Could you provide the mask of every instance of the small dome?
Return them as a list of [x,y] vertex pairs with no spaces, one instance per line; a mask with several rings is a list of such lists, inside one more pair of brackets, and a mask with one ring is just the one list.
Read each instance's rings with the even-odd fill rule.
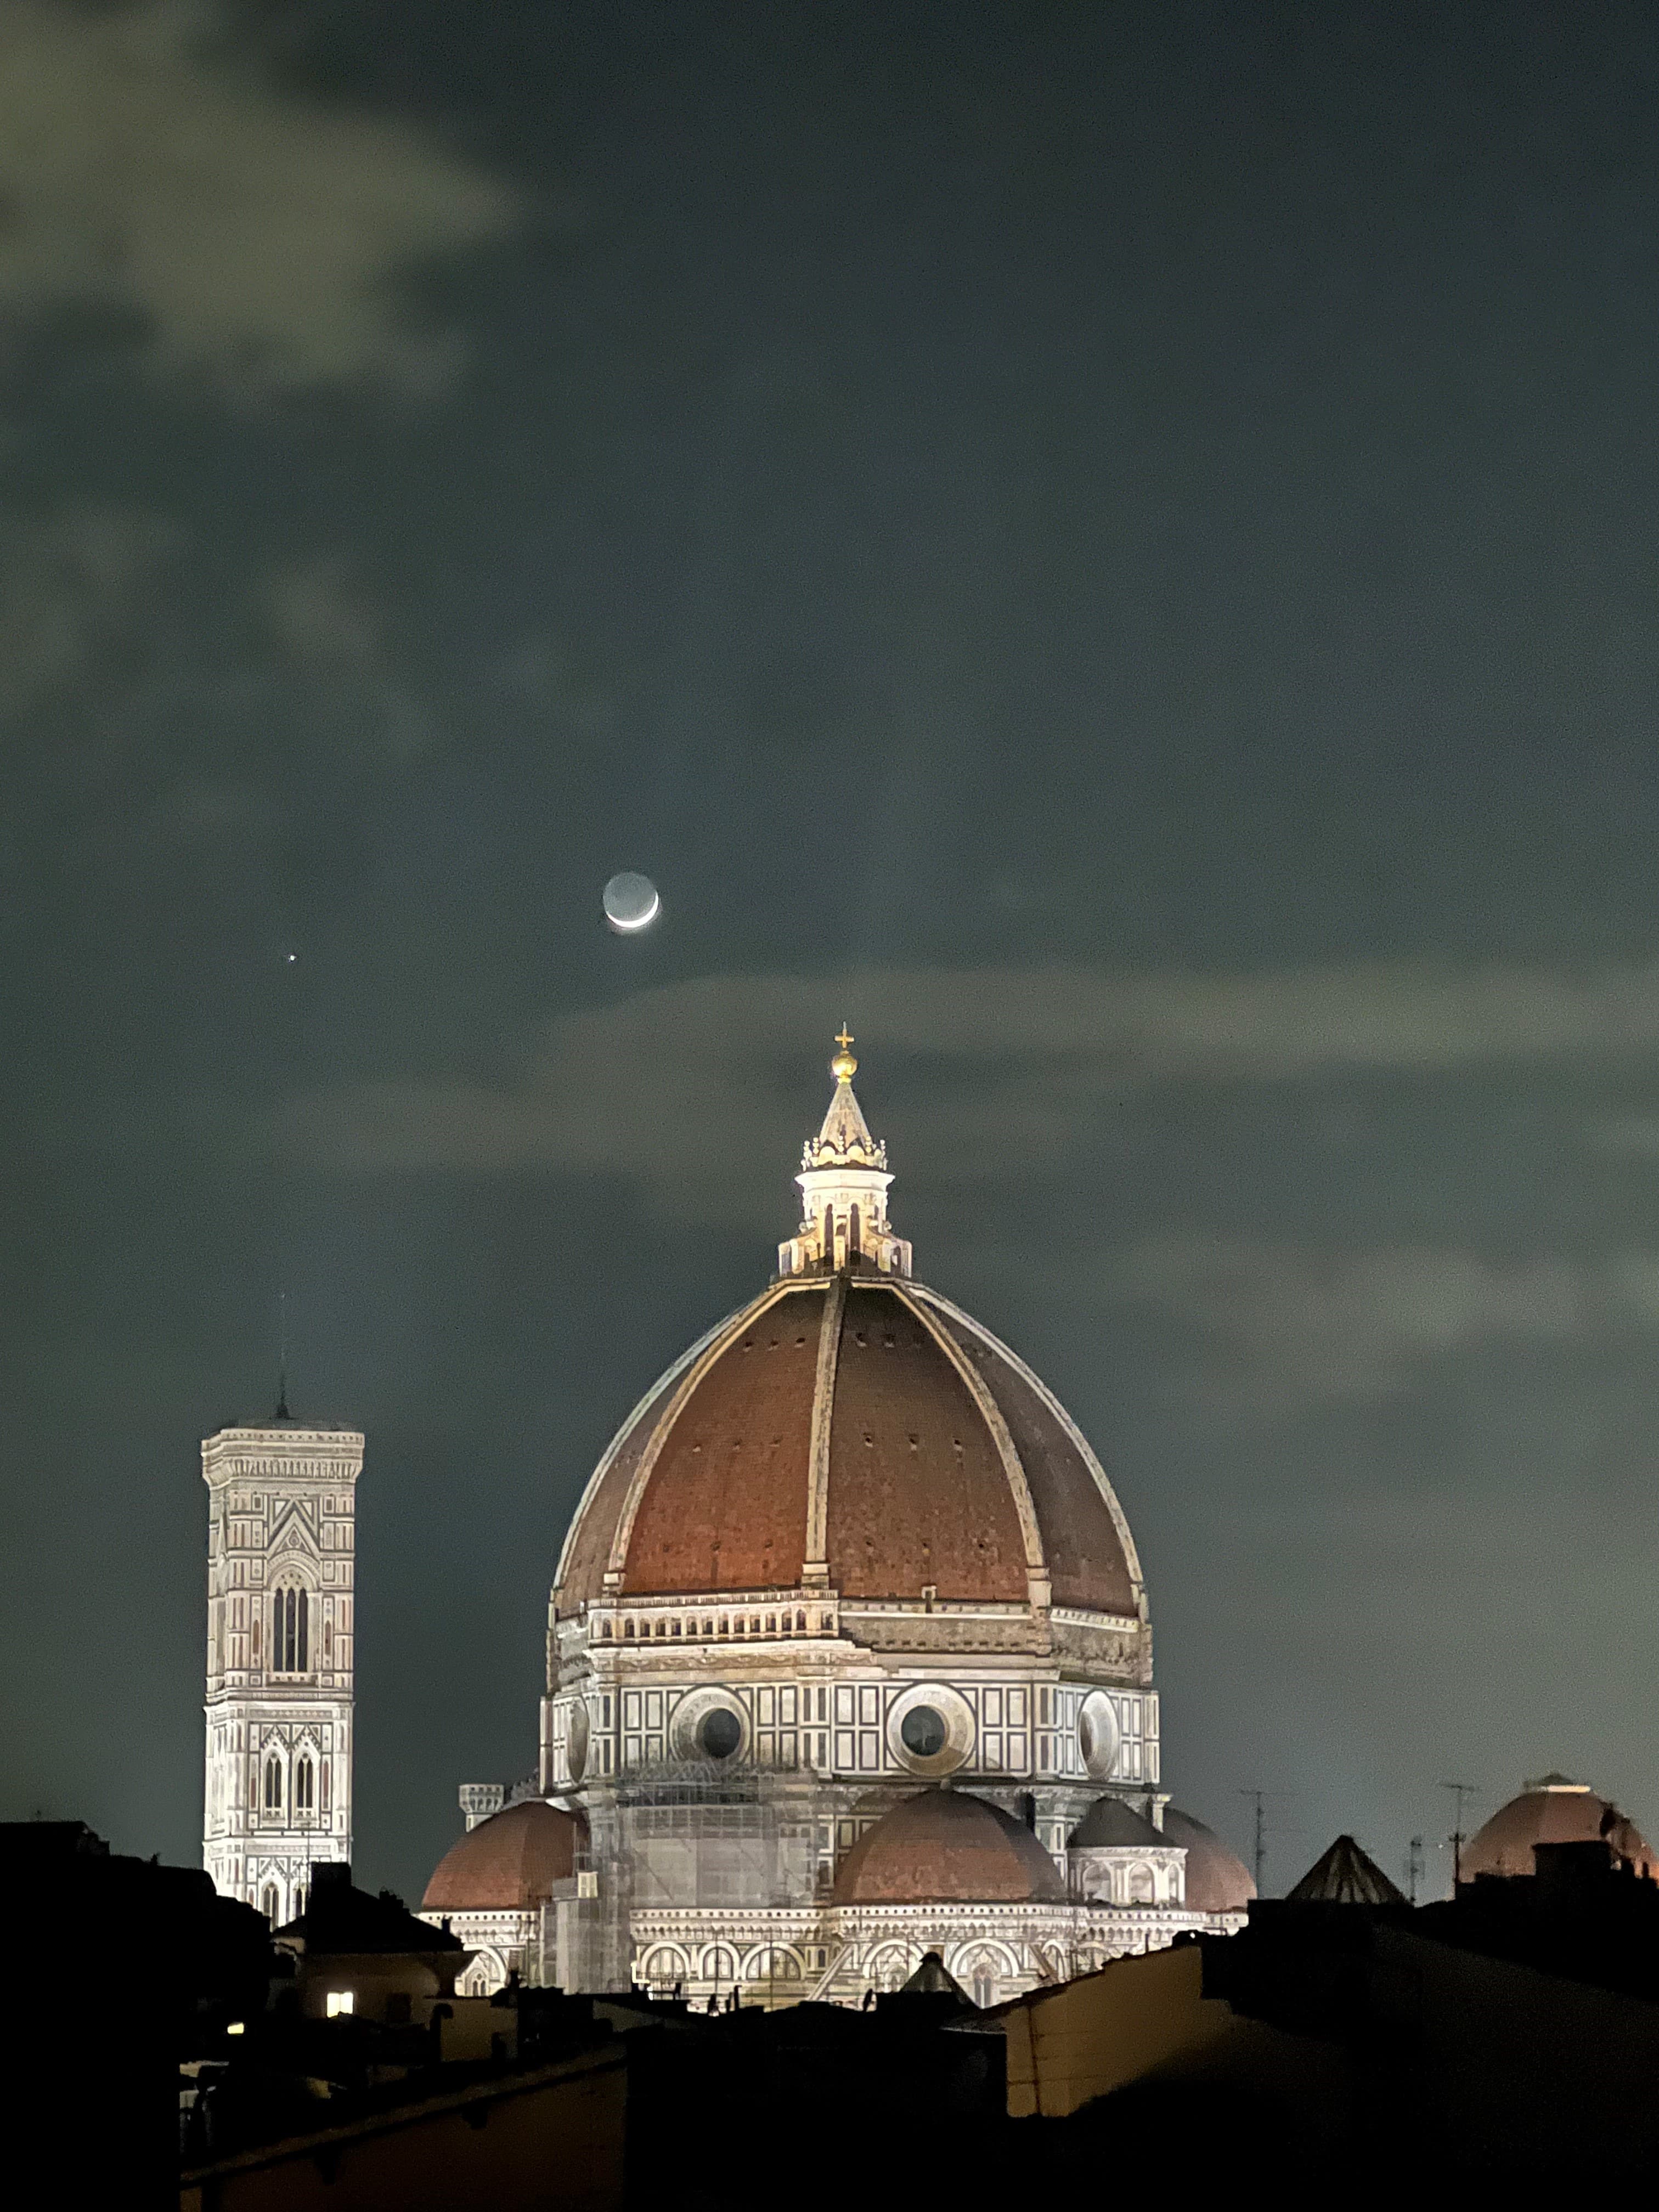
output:
[[1522,1791],[1499,1808],[1462,1848],[1462,1874],[1466,1881],[1478,1875],[1531,1876],[1536,1870],[1532,1848],[1538,1844],[1603,1841],[1649,1878],[1659,1878],[1659,1861],[1644,1836],[1619,1809],[1584,1784],[1554,1773],[1527,1784]]
[[966,1792],[936,1788],[902,1801],[866,1832],[843,1858],[832,1891],[835,1904],[1066,1902],[1066,1887],[1052,1859],[1026,1826],[985,1800]]
[[1096,1800],[1068,1838],[1071,1849],[1109,1848],[1139,1849],[1165,1847],[1171,1839],[1159,1832],[1152,1821],[1120,1798],[1107,1794]]
[[1256,1895],[1255,1883],[1248,1868],[1207,1826],[1172,1806],[1165,1808],[1163,1831],[1165,1842],[1186,1849],[1184,1899],[1188,1910],[1216,1913],[1242,1912]]
[[583,1825],[575,1818],[538,1799],[528,1799],[510,1806],[478,1824],[456,1843],[435,1869],[422,1898],[422,1911],[448,1912],[533,1909],[547,1900],[556,1882],[570,1878]]

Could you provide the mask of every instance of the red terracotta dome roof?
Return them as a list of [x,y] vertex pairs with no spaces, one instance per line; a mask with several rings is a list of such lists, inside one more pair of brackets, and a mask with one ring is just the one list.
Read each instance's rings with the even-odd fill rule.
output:
[[1480,1875],[1528,1876],[1536,1872],[1532,1847],[1536,1844],[1604,1841],[1649,1878],[1659,1878],[1659,1861],[1644,1836],[1619,1809],[1589,1788],[1557,1773],[1532,1783],[1496,1812],[1462,1848],[1462,1873],[1466,1881]]
[[573,1876],[574,1854],[584,1831],[580,1820],[540,1800],[530,1799],[514,1804],[479,1823],[453,1845],[434,1870],[422,1898],[422,1911],[448,1912],[532,1909],[548,1900],[554,1883]]
[[953,1790],[935,1788],[902,1801],[868,1829],[842,1860],[832,1893],[836,1905],[911,1903],[1065,1902],[1066,1887],[1052,1858],[1025,1826],[981,1797]]
[[1108,1480],[1080,1433],[1035,1375],[988,1331],[923,1285],[853,1271],[779,1281],[695,1346],[653,1386],[603,1457],[571,1526],[557,1575],[555,1603],[566,1613],[611,1592],[624,1597],[798,1587],[814,1552],[844,1597],[915,1598],[930,1585],[940,1600],[1023,1602],[1046,1580],[1054,1603],[1136,1619],[1143,1589],[1132,1538]]
[[1186,1849],[1184,1898],[1188,1910],[1208,1912],[1237,1912],[1244,1911],[1257,1893],[1252,1873],[1210,1827],[1173,1806],[1165,1808],[1163,1826],[1166,1841]]

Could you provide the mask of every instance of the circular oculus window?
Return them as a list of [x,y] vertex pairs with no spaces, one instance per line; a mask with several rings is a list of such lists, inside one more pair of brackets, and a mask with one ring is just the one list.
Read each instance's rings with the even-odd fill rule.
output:
[[890,1708],[887,1731],[889,1746],[896,1761],[912,1771],[925,1776],[942,1776],[961,1767],[972,1755],[975,1734],[973,1710],[959,1693],[944,1685],[925,1684],[908,1691]]
[[739,1717],[729,1708],[720,1705],[704,1714],[696,1729],[696,1741],[702,1751],[712,1759],[724,1760],[732,1756],[740,1747],[743,1738],[743,1727]]
[[726,1761],[746,1752],[750,1740],[749,1724],[739,1701],[728,1688],[712,1686],[692,1692],[681,1700],[672,1717],[670,1741],[674,1755],[683,1759]]
[[925,1704],[912,1706],[904,1713],[900,1728],[901,1740],[905,1748],[918,1758],[930,1759],[936,1757],[945,1749],[948,1738],[948,1729],[944,1717],[936,1708]]
[[585,1773],[589,1744],[589,1722],[586,1703],[579,1701],[570,1706],[568,1717],[566,1737],[566,1753],[568,1770],[572,1781],[580,1781]]
[[1078,1728],[1079,1749],[1086,1771],[1096,1779],[1109,1779],[1116,1764],[1121,1735],[1115,1707],[1103,1691],[1094,1690],[1085,1698],[1079,1715]]

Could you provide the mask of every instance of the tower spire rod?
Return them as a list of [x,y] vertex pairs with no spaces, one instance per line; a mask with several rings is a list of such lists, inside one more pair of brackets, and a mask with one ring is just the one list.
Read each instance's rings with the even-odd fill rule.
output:
[[275,1418],[277,1422],[286,1422],[291,1419],[288,1401],[288,1337],[286,1291],[279,1292],[279,1352],[277,1401]]

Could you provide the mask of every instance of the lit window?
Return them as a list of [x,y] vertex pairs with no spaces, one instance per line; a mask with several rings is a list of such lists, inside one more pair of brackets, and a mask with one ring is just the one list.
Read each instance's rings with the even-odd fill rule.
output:
[[351,1990],[329,1990],[326,1995],[326,2015],[330,2018],[353,2014],[355,2008],[355,1995]]

